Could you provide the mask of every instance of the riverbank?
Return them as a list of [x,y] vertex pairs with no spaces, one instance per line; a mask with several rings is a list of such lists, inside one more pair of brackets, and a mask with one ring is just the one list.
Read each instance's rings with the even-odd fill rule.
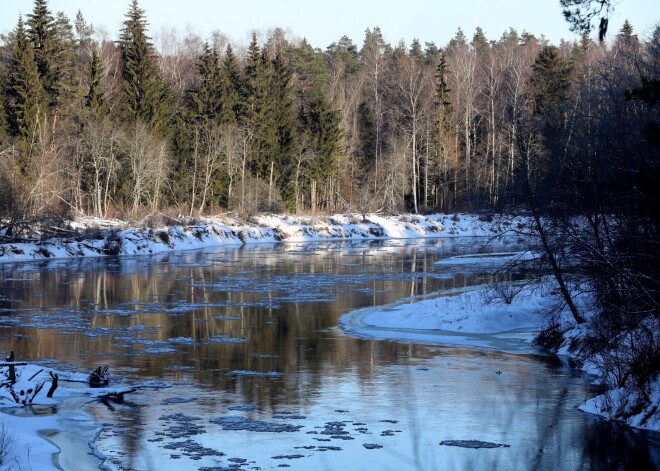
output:
[[[588,323],[577,327],[570,319],[570,313],[566,307],[557,311],[559,294],[550,281],[530,285],[500,284],[490,288],[480,286],[446,292],[430,299],[407,299],[392,305],[355,311],[342,316],[339,323],[344,331],[357,337],[432,344],[466,345],[483,348],[493,348],[514,353],[530,353],[524,346],[531,347],[547,324],[547,313],[552,311],[561,324],[553,350],[556,354],[571,358],[582,370],[595,377],[596,383],[611,384],[608,377],[612,372],[605,370],[600,354],[591,354],[581,348],[593,327]],[[645,394],[620,388],[611,389],[579,406],[579,410],[636,428],[660,432],[660,378],[656,377]],[[579,307],[591,319],[590,295],[581,295],[573,299]],[[454,263],[481,263],[494,257],[467,257],[463,260],[441,260],[436,264],[447,265]],[[527,253],[519,253],[518,258],[529,257]],[[657,324],[647,328],[658,330]],[[509,253],[504,259],[517,256]]]
[[[447,215],[439,214],[424,216],[415,215],[385,216],[370,214],[364,216],[343,214],[331,216],[301,216],[267,215],[244,219],[229,217],[173,219],[165,218],[168,224],[132,223],[116,220],[92,218],[77,218],[66,224],[67,236],[46,238],[37,231],[25,240],[0,244],[0,262],[18,262],[59,258],[73,258],[107,256],[153,254],[179,250],[194,249],[217,246],[272,242],[299,242],[354,239],[354,240],[475,236],[488,237],[522,229],[524,221],[519,218],[502,219],[468,214]],[[0,235],[5,235],[6,229]]]
[[[118,387],[87,387],[87,374],[60,371],[38,364],[19,362],[14,366],[16,381],[12,384],[8,383],[9,366],[0,367],[0,378],[5,380],[0,392],[0,471],[98,469],[104,461],[95,454],[94,441],[100,429],[94,418],[81,410],[79,406],[87,402],[107,398],[111,400],[135,389]],[[56,385],[49,397],[54,379]]]

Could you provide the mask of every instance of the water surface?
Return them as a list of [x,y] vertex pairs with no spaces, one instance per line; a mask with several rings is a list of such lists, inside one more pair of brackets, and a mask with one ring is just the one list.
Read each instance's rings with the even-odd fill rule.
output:
[[[85,371],[108,363],[115,383],[139,383],[147,386],[119,403],[92,402],[79,407],[95,416],[103,428],[95,444],[112,470],[181,470],[236,466],[242,469],[336,469],[359,470],[510,469],[568,470],[629,468],[654,469],[660,464],[658,435],[621,429],[577,410],[577,406],[598,392],[589,380],[551,356],[507,353],[490,349],[432,346],[357,339],[345,335],[337,328],[339,316],[354,309],[389,304],[404,298],[500,280],[488,265],[434,265],[434,261],[456,255],[516,250],[521,242],[501,239],[484,247],[480,238],[261,245],[171,253],[150,257],[89,259],[0,266],[0,334],[6,351],[15,350],[18,358],[44,362],[57,368]],[[481,440],[509,447],[472,449],[439,445],[444,440]]]

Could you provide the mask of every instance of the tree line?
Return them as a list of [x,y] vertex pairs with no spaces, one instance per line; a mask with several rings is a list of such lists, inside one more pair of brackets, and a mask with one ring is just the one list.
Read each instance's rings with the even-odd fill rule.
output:
[[[0,124],[3,208],[31,214],[67,210],[79,214],[128,216],[172,206],[194,215],[226,208],[240,212],[377,210],[425,212],[517,207],[530,196],[523,190],[527,181],[553,177],[564,183],[564,174],[589,159],[627,144],[617,130],[624,126],[630,142],[641,136],[653,107],[636,91],[657,74],[660,30],[646,41],[639,40],[627,22],[611,44],[595,43],[585,36],[579,42],[551,45],[544,39],[510,29],[497,40],[488,40],[479,27],[470,41],[460,29],[444,48],[431,43],[387,44],[379,28],[367,29],[361,48],[345,36],[323,50],[313,48],[304,40],[292,40],[277,28],[260,41],[255,33],[247,49],[236,54],[235,47],[220,33],[207,42],[193,33],[180,37],[163,34],[158,54],[149,35],[146,15],[135,0],[130,3],[118,41],[97,37],[80,12],[73,23],[61,13],[52,14],[46,0],[35,0],[33,12],[20,19],[0,50],[1,101]],[[532,143],[542,148],[533,159],[526,156]]]

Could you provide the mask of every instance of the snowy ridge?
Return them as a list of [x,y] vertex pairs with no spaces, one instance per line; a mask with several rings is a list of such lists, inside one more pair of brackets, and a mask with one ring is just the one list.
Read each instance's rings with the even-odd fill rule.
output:
[[35,242],[10,243],[0,244],[0,262],[16,262],[57,258],[72,258],[117,255],[153,254],[177,250],[185,250],[216,246],[285,241],[290,242],[319,241],[334,239],[374,239],[479,236],[494,236],[522,226],[523,221],[502,221],[465,214],[451,216],[438,214],[429,216],[409,215],[388,217],[370,214],[363,217],[358,215],[340,215],[317,217],[267,215],[251,218],[247,221],[237,218],[202,218],[189,225],[178,225],[153,228],[141,227],[130,227],[120,221],[91,218],[79,218],[70,223],[70,228],[76,232],[76,236],[65,238],[53,238]]

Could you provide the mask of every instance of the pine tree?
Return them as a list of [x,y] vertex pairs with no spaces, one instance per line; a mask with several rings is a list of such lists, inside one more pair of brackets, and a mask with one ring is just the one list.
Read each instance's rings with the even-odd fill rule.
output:
[[85,105],[91,112],[95,116],[99,117],[107,111],[106,102],[106,98],[101,86],[104,72],[97,50],[94,48],[89,62],[87,71],[88,91],[85,97]]
[[85,43],[91,40],[91,38],[94,33],[94,29],[93,25],[87,22],[79,9],[75,19],[75,30],[78,37],[79,44]]
[[452,38],[449,42],[449,47],[463,47],[467,46],[467,39],[462,29],[459,27],[456,32],[454,38]]
[[220,83],[220,71],[219,60],[216,51],[206,43],[202,54],[199,58],[196,65],[198,80],[198,85],[192,90],[193,112],[194,119],[199,123],[206,125],[217,124],[219,120],[219,113],[221,96]]
[[73,50],[74,43],[71,23],[61,12],[55,18],[48,8],[47,0],[35,0],[35,4],[32,14],[28,14],[27,29],[27,35],[34,50],[35,58],[42,86],[48,97],[50,106],[56,113],[59,106],[71,99],[75,85],[74,61]]
[[341,136],[340,121],[340,113],[332,109],[325,97],[320,97],[309,105],[309,111],[305,118],[305,125],[312,137],[315,145],[317,158],[314,162],[310,172],[310,176],[320,183],[331,175],[334,169]]
[[121,31],[119,45],[122,54],[123,64],[123,83],[125,115],[128,122],[133,123],[141,121],[150,124],[156,128],[161,128],[165,126],[169,118],[169,91],[160,74],[150,39],[146,32],[147,24],[143,10],[139,8],[137,0],[132,0],[131,6],[125,16],[124,26]]
[[20,136],[27,140],[35,130],[39,114],[45,111],[45,95],[41,83],[34,51],[27,37],[22,18],[20,18],[14,35],[14,41],[12,45],[12,55],[9,67],[9,73],[7,91],[7,111],[9,128],[12,134]]
[[236,56],[234,54],[231,45],[228,45],[222,63],[220,71],[220,78],[222,94],[222,109],[220,115],[220,119],[222,123],[236,123],[243,119],[245,113],[244,104],[241,98],[243,94],[244,85]]
[[441,205],[446,211],[449,198],[455,191],[455,177],[456,167],[455,138],[451,121],[454,110],[450,99],[448,83],[449,68],[446,61],[446,54],[443,50],[440,56],[440,60],[436,69],[435,106],[435,136],[437,153],[439,158],[437,174],[439,179],[439,187],[436,192],[438,196],[436,203]]
[[340,39],[338,43],[332,43],[327,49],[327,53],[334,59],[340,59],[344,65],[344,75],[350,75],[356,72],[360,69],[361,65],[358,52],[357,47],[349,37],[344,35]]
[[295,114],[293,110],[291,82],[291,72],[285,59],[282,52],[278,50],[272,62],[271,89],[272,94],[271,98],[272,102],[273,119],[277,126],[277,158],[281,163],[285,163],[289,157],[295,126]]
[[556,46],[545,46],[541,51],[533,64],[531,81],[534,93],[534,113],[541,116],[545,115],[547,119],[552,119],[567,98],[570,84],[571,65],[561,57]]
[[488,49],[489,45],[486,37],[481,27],[476,27],[476,29],[472,39],[471,46],[478,51],[483,51]]
[[414,38],[412,42],[410,47],[409,54],[416,59],[420,61],[423,61],[423,57],[424,57],[420,41],[416,38]]

